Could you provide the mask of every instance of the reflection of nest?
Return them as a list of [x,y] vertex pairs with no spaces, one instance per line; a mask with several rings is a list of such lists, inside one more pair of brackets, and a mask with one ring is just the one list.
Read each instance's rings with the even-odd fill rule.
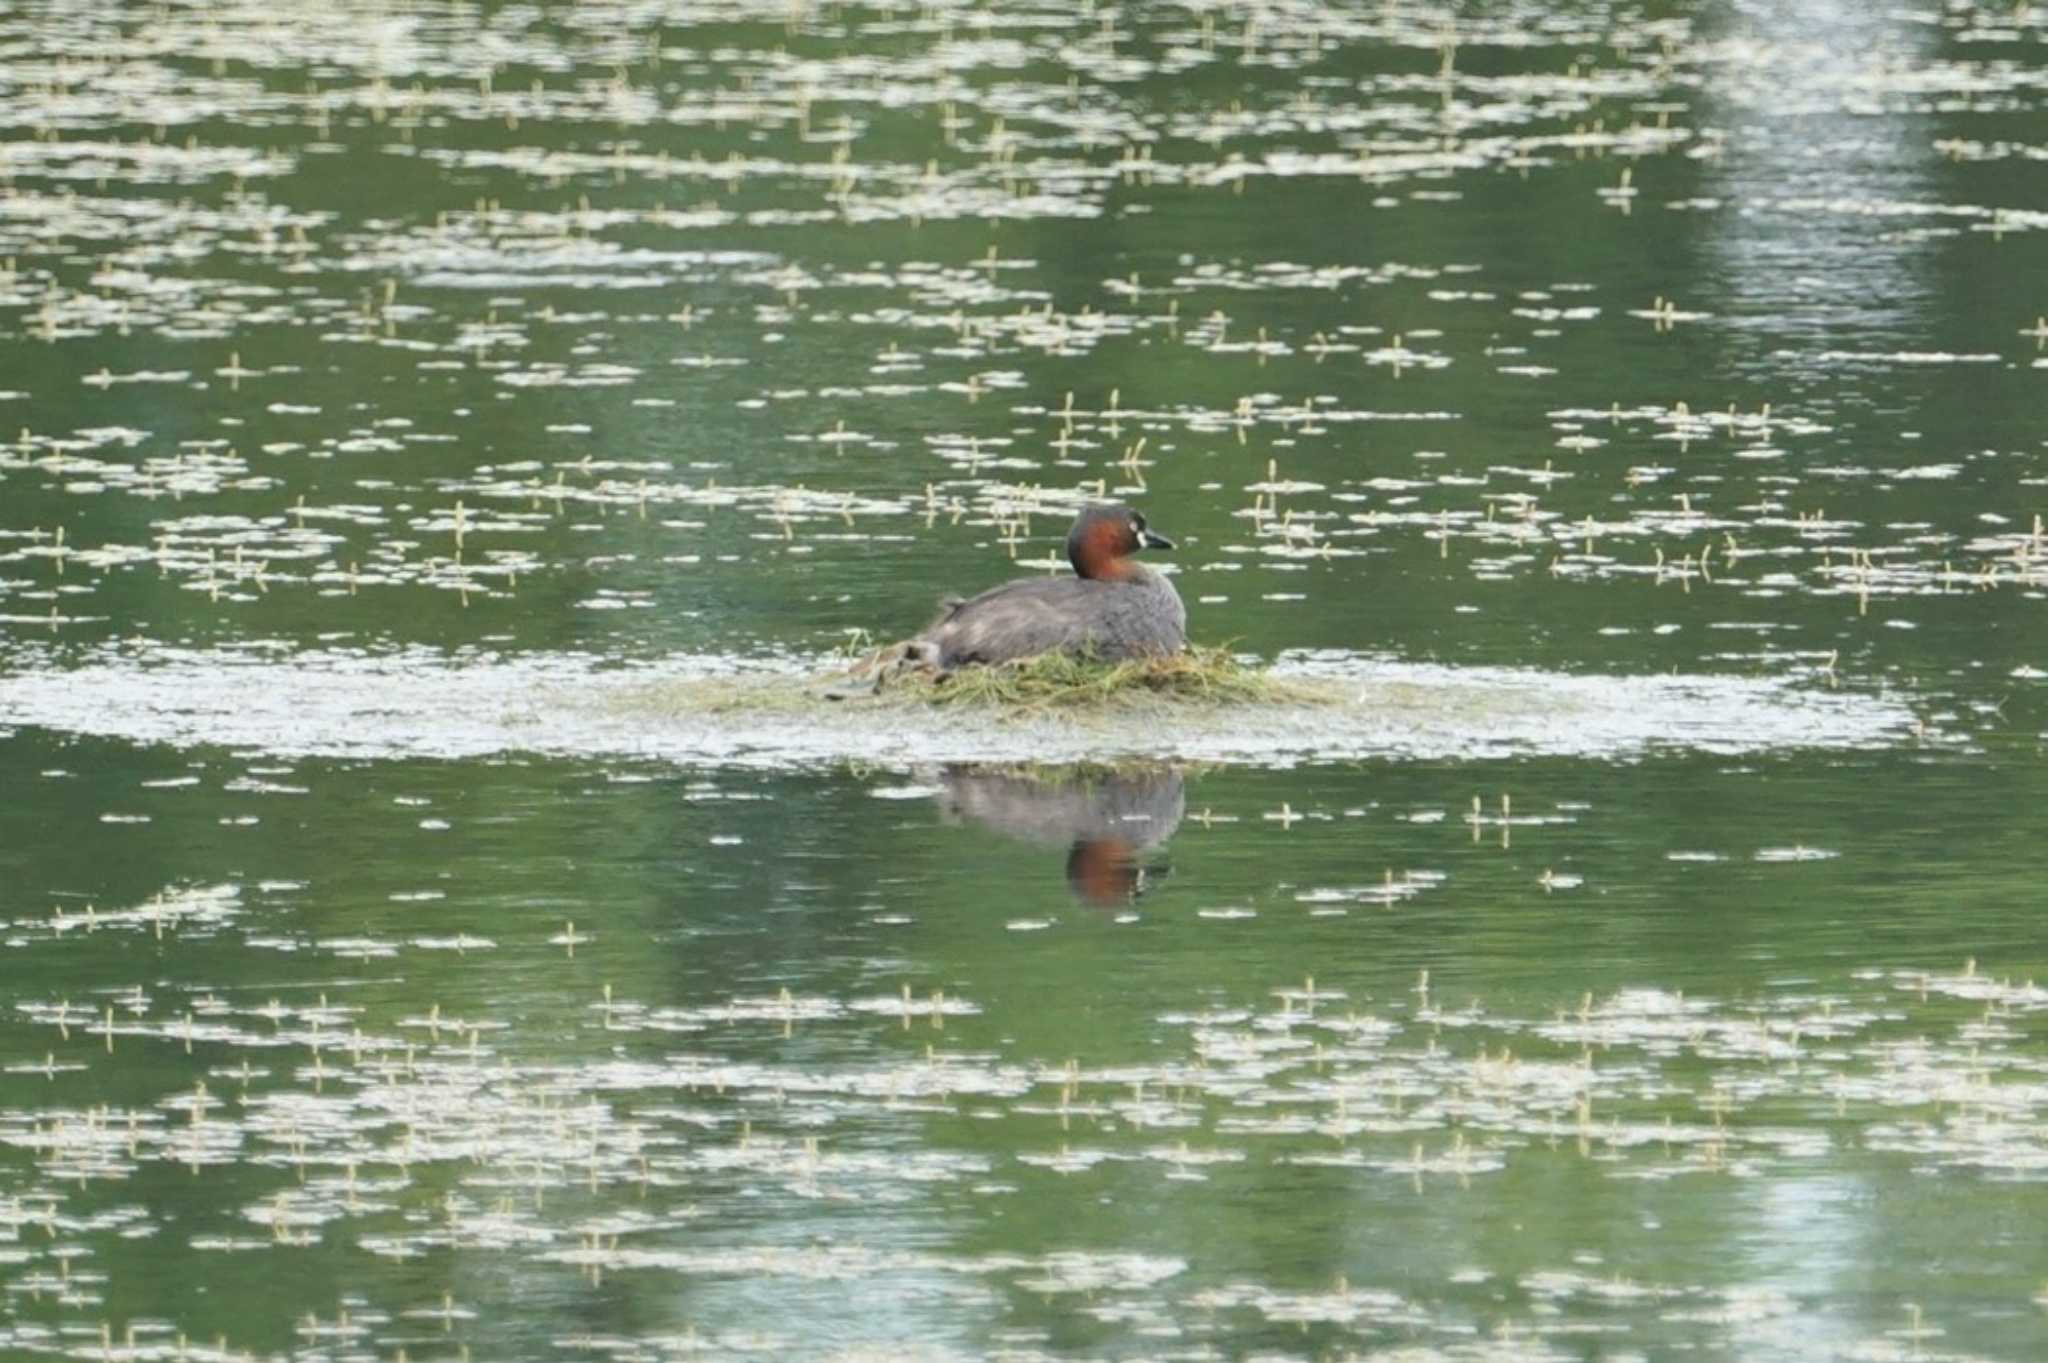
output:
[[942,772],[941,811],[948,820],[977,824],[1025,841],[1070,848],[1065,872],[1071,888],[1084,902],[1106,906],[1130,903],[1145,891],[1148,872],[1139,862],[1139,854],[1162,845],[1177,829],[1185,813],[1183,774],[1177,768],[1146,766],[1100,773],[1073,773],[1064,777],[1031,775],[1014,770],[955,768]]

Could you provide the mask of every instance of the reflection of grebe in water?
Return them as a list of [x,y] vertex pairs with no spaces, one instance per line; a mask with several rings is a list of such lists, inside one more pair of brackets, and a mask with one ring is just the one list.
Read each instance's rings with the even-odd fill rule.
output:
[[1049,779],[1008,772],[966,768],[949,769],[942,774],[941,809],[947,818],[981,825],[1022,840],[1069,847],[1065,874],[1072,890],[1082,902],[1105,907],[1127,905],[1143,894],[1166,867],[1145,868],[1139,856],[1162,845],[1177,829],[1185,813],[1182,773],[1168,767],[1145,767],[1099,775]]

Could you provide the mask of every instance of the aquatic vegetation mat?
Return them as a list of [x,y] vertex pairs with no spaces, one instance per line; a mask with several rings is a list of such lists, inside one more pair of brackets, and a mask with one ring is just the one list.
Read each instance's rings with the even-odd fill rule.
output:
[[768,766],[828,762],[1075,762],[1128,757],[1230,763],[1280,763],[1348,758],[1564,754],[1625,757],[1678,748],[1733,753],[1947,741],[1893,696],[1829,689],[1819,677],[1577,676],[1526,669],[1457,668],[1332,653],[1286,655],[1269,669],[1205,654],[1192,662],[1101,667],[1062,659],[887,687],[876,698],[825,699],[832,660],[687,657],[631,668],[576,654],[454,655],[423,649],[376,653],[142,648],[110,649],[91,662],[0,675],[0,711],[11,723],[153,743],[212,744],[289,754],[459,757],[493,753],[630,754],[691,764]]

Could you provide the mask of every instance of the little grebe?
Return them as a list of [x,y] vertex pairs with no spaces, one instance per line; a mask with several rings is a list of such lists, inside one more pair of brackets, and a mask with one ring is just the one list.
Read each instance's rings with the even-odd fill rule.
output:
[[1000,663],[1052,652],[1090,653],[1106,662],[1173,654],[1185,648],[1185,607],[1170,581],[1129,557],[1143,548],[1172,549],[1172,541],[1149,530],[1144,516],[1118,503],[1085,506],[1069,531],[1065,550],[1077,576],[1010,581],[966,600],[949,601],[938,618],[905,646],[904,658],[947,672],[964,665]]

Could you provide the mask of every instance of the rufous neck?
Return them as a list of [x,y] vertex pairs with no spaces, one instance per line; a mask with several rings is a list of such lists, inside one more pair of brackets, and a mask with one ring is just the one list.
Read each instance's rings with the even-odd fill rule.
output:
[[1110,581],[1130,581],[1142,575],[1144,569],[1127,557],[1126,530],[1115,521],[1102,519],[1087,527],[1069,543],[1069,558],[1077,574],[1083,578]]

